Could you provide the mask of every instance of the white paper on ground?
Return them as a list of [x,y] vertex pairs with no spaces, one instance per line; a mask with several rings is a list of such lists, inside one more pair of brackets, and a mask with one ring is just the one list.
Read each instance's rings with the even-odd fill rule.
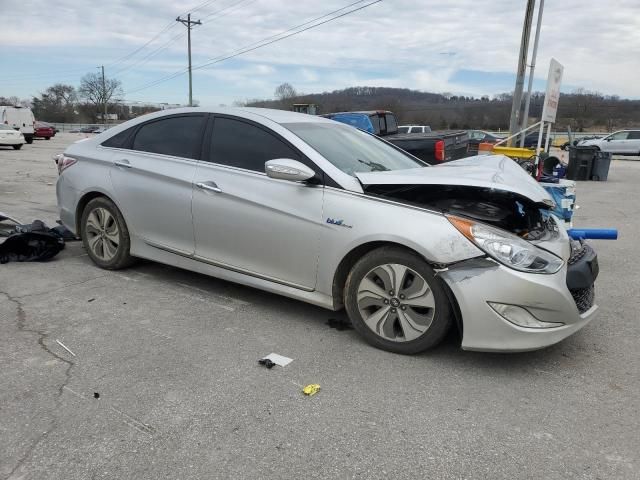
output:
[[263,358],[268,359],[272,361],[274,363],[283,367],[284,367],[293,361],[293,359],[280,355],[276,353],[272,353]]

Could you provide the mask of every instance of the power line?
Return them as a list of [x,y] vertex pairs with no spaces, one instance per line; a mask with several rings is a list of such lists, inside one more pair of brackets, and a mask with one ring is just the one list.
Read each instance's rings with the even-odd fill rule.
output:
[[[232,53],[215,58],[204,64],[193,67],[194,70],[203,68],[243,54],[277,42],[332,21],[381,2],[383,0],[375,0],[359,7],[330,18],[321,22],[307,27],[301,30],[297,30],[299,28],[342,11],[350,7],[363,2],[365,0],[359,0],[348,5],[290,28],[281,32],[245,46],[232,52]],[[135,93],[152,87],[178,77],[187,72],[189,69],[182,69],[169,75],[143,85],[127,92],[125,94]],[[288,33],[285,37],[281,35]]]
[[[175,26],[175,23],[172,21],[162,29],[147,42],[130,53],[114,61],[107,65],[111,67],[123,62],[132,57],[152,43],[163,34]],[[201,9],[214,2],[218,1],[220,0],[208,0],[198,5],[191,10],[193,12]],[[181,14],[181,15],[185,15],[188,11]]]
[[[218,18],[226,15],[235,11],[237,10],[228,11],[228,10],[232,8],[248,1],[249,2],[246,6],[252,3],[256,3],[254,2],[258,0],[240,0],[240,1],[216,11],[209,14],[201,18],[201,20],[205,20],[211,17],[216,16],[218,16],[215,18]],[[225,11],[226,11],[228,12],[223,15],[217,15]]]
[[[147,63],[150,59],[166,49],[173,43],[182,38],[188,33],[182,32],[169,40],[148,54],[137,62],[124,67],[113,74],[114,75],[119,75],[128,70],[135,67],[139,67]],[[219,14],[222,12],[247,1],[248,0],[241,0],[241,1],[207,15],[200,20]],[[239,10],[236,9],[232,11],[228,11],[222,15],[218,15],[215,19],[217,19]],[[217,0],[211,0],[200,5],[203,6]],[[244,6],[246,6],[257,1],[258,0],[249,0],[249,3]]]
[[[259,45],[269,40],[274,39],[290,32],[298,30],[300,28],[313,23],[317,21],[330,16],[368,0],[358,0],[341,8],[312,19],[283,31],[244,46],[230,53],[234,53],[251,47],[255,45]],[[362,7],[363,8],[378,2],[373,2]],[[345,15],[358,10],[362,8],[349,11]],[[327,22],[323,22],[313,26],[312,28]],[[213,60],[221,57],[215,57],[208,60]],[[334,18],[339,18],[344,14],[336,17]],[[290,35],[281,38],[286,38]],[[306,30],[300,30],[301,32]],[[268,45],[269,43],[264,44]]]
[[[280,41],[290,37],[304,32],[335,20],[380,2],[383,0],[376,0],[357,8],[328,19],[300,30],[288,34],[267,42],[259,44],[259,45],[249,48],[242,49],[236,53],[210,60],[213,60],[195,67],[193,69],[200,69],[249,52]],[[337,11],[344,10],[345,7]],[[362,2],[354,2],[358,4]],[[326,17],[328,14],[320,18]],[[274,38],[273,37],[266,37],[268,38]]]
[[124,67],[113,74],[114,76],[119,75],[124,72],[134,67],[139,67],[147,63],[151,58],[155,56],[162,51],[166,49],[173,43],[186,35],[186,32],[181,32],[173,37],[163,44],[158,47],[142,58],[137,62]]
[[167,31],[171,29],[175,25],[172,23],[168,24],[148,41],[147,42],[130,53],[112,62],[107,65],[108,67],[112,67],[120,63],[124,62],[128,59],[132,57],[145,48]]

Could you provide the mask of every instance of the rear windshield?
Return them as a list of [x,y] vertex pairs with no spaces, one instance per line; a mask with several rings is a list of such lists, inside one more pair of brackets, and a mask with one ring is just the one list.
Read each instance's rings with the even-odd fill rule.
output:
[[402,170],[427,166],[428,165],[372,135],[352,127],[338,123],[291,123],[282,125],[304,141],[340,170],[350,175],[359,172]]
[[398,133],[408,133],[409,131],[409,127],[399,127],[398,129]]

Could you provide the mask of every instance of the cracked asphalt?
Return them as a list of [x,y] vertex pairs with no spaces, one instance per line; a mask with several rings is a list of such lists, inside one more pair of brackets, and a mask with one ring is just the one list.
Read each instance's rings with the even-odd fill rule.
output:
[[[103,271],[92,265],[79,243],[72,243],[49,263],[0,264],[0,479],[313,478],[451,478],[640,479],[640,356],[637,305],[640,295],[637,248],[640,230],[640,162],[614,160],[608,182],[579,183],[576,226],[619,228],[620,240],[595,242],[601,269],[596,292],[601,314],[593,323],[560,344],[538,352],[506,355],[463,352],[452,334],[441,347],[420,356],[404,357],[373,349],[360,340],[353,330],[330,328],[329,319],[342,320],[345,316],[256,290],[145,261],[119,273]],[[51,156],[79,136],[63,133],[50,141],[37,141],[17,152],[0,146],[0,209],[26,222],[39,218],[52,226],[57,218],[54,183],[57,176]],[[256,361],[272,351],[295,359],[290,365],[267,370]],[[319,382],[322,390],[312,398],[301,395],[302,385]]]

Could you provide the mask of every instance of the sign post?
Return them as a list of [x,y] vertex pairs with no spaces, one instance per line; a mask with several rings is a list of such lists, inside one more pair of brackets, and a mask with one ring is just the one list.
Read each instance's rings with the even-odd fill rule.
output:
[[539,154],[540,154],[545,121],[548,123],[548,135],[546,145],[549,145],[549,136],[551,123],[555,123],[559,101],[561,85],[564,67],[556,59],[552,58],[550,64],[545,95],[543,108],[541,118],[539,133],[536,151],[536,167],[535,171],[539,173]]

